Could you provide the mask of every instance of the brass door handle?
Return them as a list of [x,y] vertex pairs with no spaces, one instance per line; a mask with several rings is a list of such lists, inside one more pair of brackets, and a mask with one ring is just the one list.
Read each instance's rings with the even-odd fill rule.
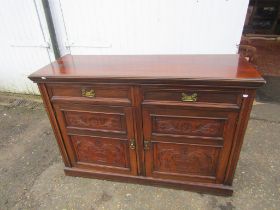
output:
[[144,141],[144,150],[149,150],[150,148],[150,141]]
[[130,149],[134,150],[136,148],[136,144],[135,139],[131,139],[129,145]]
[[95,91],[96,90],[92,89],[87,90],[86,88],[82,88],[81,93],[82,91],[82,96],[84,97],[88,97],[92,98],[95,97]]
[[192,93],[194,94],[189,95],[185,93],[182,93],[181,101],[184,102],[196,102],[198,98],[198,94],[196,93]]

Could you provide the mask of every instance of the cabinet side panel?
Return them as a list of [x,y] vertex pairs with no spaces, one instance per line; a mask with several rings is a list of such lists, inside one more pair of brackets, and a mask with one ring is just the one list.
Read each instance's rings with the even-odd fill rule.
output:
[[38,83],[38,85],[44,105],[53,129],[59,148],[61,154],[65,165],[67,167],[71,167],[71,164],[64,144],[63,139],[61,135],[59,127],[54,113],[47,90],[45,84],[41,83]]
[[244,94],[248,94],[248,97],[243,99],[243,101],[240,113],[239,112],[239,117],[236,131],[231,151],[230,157],[227,168],[224,184],[228,185],[232,185],[233,180],[236,168],[239,158],[245,134],[249,119],[252,108],[253,102],[255,98],[256,91],[254,90],[245,90]]

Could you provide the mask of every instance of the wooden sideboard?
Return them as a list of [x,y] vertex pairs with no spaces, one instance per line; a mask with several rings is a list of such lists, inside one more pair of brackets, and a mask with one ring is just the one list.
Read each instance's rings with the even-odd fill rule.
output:
[[255,90],[265,82],[256,70],[243,58],[238,55],[183,55],[89,56],[67,55],[30,75],[29,78],[38,84],[48,114],[65,164],[65,175],[88,177],[171,187],[189,190],[225,195],[231,195],[233,191],[232,186],[233,179],[252,105],[255,95]]

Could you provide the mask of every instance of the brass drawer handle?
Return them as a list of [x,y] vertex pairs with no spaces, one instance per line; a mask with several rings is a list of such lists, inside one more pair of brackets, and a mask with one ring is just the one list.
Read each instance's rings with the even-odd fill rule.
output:
[[81,93],[82,91],[82,96],[86,97],[90,97],[91,98],[95,97],[95,93],[94,89],[86,90],[88,89],[82,88]]
[[131,139],[129,145],[130,149],[134,150],[136,148],[136,144],[135,139]]
[[184,102],[196,102],[198,97],[198,94],[196,93],[191,94],[193,95],[187,95],[186,93],[182,93],[181,101]]

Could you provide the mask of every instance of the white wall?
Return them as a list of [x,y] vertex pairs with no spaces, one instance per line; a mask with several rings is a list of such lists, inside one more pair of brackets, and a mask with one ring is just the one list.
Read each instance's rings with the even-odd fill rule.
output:
[[15,92],[38,94],[39,92],[36,85],[27,78],[29,74],[49,63],[54,59],[53,50],[45,47],[46,42],[50,42],[50,38],[42,7],[41,0],[2,0],[0,8],[0,77],[0,91]]
[[[82,0],[78,1],[72,0],[51,0],[52,11],[55,17],[56,28],[60,41],[60,48],[63,54],[69,53],[76,54],[233,54],[237,52],[237,45],[239,44],[248,4],[248,0]],[[71,45],[70,49],[65,48],[66,42]]]
[[[249,0],[78,0],[49,0],[58,39],[59,47],[62,55],[69,53],[74,54],[233,54],[237,52],[237,44],[239,44]],[[36,86],[26,78],[30,73],[47,64],[54,59],[52,50],[40,46],[51,41],[44,16],[41,0],[2,0],[0,10],[0,76],[0,91],[5,91],[31,93],[38,93]]]

